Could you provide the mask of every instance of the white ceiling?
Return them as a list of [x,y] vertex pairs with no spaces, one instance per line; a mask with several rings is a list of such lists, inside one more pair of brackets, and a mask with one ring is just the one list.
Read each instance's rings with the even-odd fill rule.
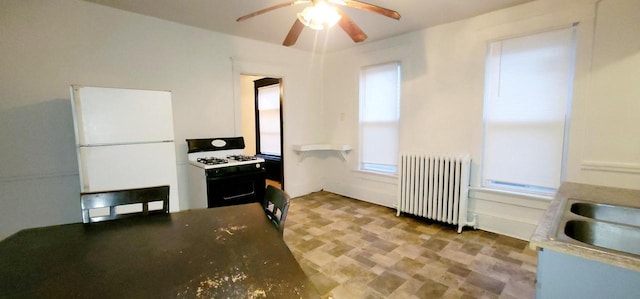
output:
[[[234,21],[239,17],[264,8],[289,1],[283,0],[84,0],[91,2],[162,19],[210,30],[281,45],[290,28],[296,20],[296,13],[301,11],[306,5],[287,6],[241,22]],[[341,8],[369,37],[364,43],[383,39],[409,32],[474,16],[534,0],[365,0],[365,2],[398,11],[402,18],[398,21],[376,14],[348,7]],[[343,49],[356,45],[338,25],[321,32],[305,27],[294,48],[309,51],[315,50],[321,52]]]

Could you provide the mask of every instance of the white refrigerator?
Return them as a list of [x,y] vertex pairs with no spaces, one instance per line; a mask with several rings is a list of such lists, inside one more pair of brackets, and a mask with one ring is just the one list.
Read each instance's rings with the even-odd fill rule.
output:
[[170,211],[179,211],[179,206],[171,97],[170,91],[159,91],[93,87],[71,85],[71,97],[77,148],[81,192],[90,192],[148,187],[162,185],[170,185]]

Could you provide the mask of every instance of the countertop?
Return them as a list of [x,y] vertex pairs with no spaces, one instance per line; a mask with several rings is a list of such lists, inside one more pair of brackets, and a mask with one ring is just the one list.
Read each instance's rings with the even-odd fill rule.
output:
[[535,250],[538,249],[549,249],[568,254],[588,259],[602,262],[637,271],[640,271],[640,256],[634,256],[622,254],[604,249],[596,249],[592,247],[582,245],[578,242],[573,243],[555,239],[558,224],[561,220],[565,204],[567,199],[571,198],[600,203],[628,206],[640,208],[640,190],[617,188],[592,185],[568,182],[562,184],[555,198],[551,203],[541,219],[530,240],[530,247]]

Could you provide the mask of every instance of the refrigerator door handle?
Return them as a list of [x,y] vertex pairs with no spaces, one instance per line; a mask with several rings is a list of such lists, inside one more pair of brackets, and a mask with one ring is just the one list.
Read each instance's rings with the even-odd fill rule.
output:
[[175,142],[172,140],[161,140],[159,141],[136,142],[132,142],[114,143],[109,143],[89,144],[82,144],[78,146],[83,147],[87,148],[90,147],[111,146],[130,145],[147,144],[166,143],[170,143]]

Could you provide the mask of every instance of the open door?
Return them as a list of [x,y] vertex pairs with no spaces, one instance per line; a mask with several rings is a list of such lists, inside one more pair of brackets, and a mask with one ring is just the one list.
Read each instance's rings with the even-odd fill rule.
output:
[[275,78],[260,76],[241,75],[241,84],[242,93],[241,100],[243,102],[242,109],[242,130],[246,145],[246,153],[255,155],[265,159],[265,167],[267,174],[267,184],[275,186],[284,190],[283,159],[282,151],[283,145],[282,82],[281,78]]

